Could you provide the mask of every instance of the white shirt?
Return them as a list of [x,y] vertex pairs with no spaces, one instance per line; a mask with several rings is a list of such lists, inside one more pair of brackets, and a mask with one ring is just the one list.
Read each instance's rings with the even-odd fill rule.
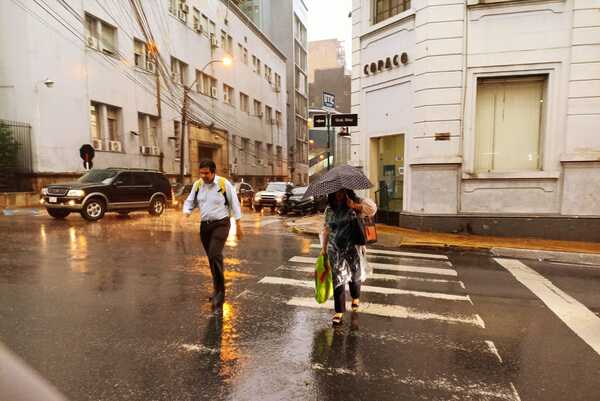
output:
[[[197,201],[201,216],[201,221],[209,221],[225,219],[230,216],[230,212],[236,220],[241,220],[241,209],[235,188],[228,180],[225,180],[226,195],[228,200],[229,208],[225,203],[225,199],[219,186],[220,177],[216,175],[212,183],[203,183],[198,190]],[[190,193],[183,206],[183,212],[187,214],[191,214],[194,207],[194,195],[197,185],[193,185]]]

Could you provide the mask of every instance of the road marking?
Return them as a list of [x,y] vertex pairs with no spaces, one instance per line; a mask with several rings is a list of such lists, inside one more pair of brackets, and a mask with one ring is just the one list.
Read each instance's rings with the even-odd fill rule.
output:
[[521,399],[513,383],[511,382],[510,384],[512,391],[514,399],[514,401],[521,401]]
[[[378,255],[401,256],[421,258],[435,259],[444,260],[448,260],[448,257],[445,255],[434,254],[409,252],[372,249],[368,248],[367,251],[368,254]],[[311,244],[311,249],[321,249],[321,244]]]
[[[472,303],[469,296],[427,292],[406,290],[401,289],[361,285],[361,292],[366,292],[383,294],[388,295],[408,295],[418,297],[456,301],[464,301]],[[267,276],[260,280],[259,283],[265,284],[288,285],[314,289],[314,281],[308,281],[284,278]]]
[[[482,328],[485,328],[485,324],[479,315],[466,316],[456,315],[443,315],[420,311],[415,309],[397,305],[389,305],[361,302],[359,313],[388,317],[407,319],[426,320],[433,320],[453,324],[467,324]],[[293,297],[287,303],[287,305],[320,309],[334,309],[334,302],[330,300],[323,304],[319,304],[312,298]],[[350,308],[350,302],[347,307]]]
[[593,349],[596,353],[600,355],[600,318],[578,301],[557,287],[550,281],[521,262],[517,260],[498,258],[493,259],[506,269],[520,282],[532,292],[577,335]]
[[[463,289],[467,289],[462,281],[454,280],[427,278],[418,277],[410,276],[405,276],[389,274],[372,273],[368,275],[368,279],[384,280],[389,281],[402,281],[407,280],[425,282],[444,283],[448,283],[460,285]],[[296,266],[292,267],[288,266],[281,266],[276,269],[279,270],[285,270],[303,272],[314,273],[314,267],[304,267]]]
[[485,342],[490,350],[498,359],[501,364],[503,363],[503,361],[493,341],[485,341]]
[[[414,266],[402,265],[386,264],[369,262],[369,264],[372,268],[395,271],[406,272],[412,272],[416,273],[440,275],[451,276],[457,277],[458,275],[456,271],[452,269],[435,268],[429,267]],[[289,262],[295,263],[316,264],[318,258],[314,257],[296,256],[289,259]]]

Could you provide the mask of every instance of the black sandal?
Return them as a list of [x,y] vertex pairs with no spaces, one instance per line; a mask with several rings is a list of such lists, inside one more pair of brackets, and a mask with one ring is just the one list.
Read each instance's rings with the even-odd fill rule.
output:
[[333,326],[338,326],[342,324],[343,318],[344,317],[340,316],[335,315],[332,320],[332,321]]

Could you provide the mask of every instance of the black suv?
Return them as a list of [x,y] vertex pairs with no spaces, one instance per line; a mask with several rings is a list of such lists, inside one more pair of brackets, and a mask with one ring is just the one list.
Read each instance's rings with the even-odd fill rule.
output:
[[164,174],[155,170],[115,168],[91,170],[75,182],[63,184],[53,184],[43,189],[41,202],[46,208],[50,216],[59,219],[65,218],[72,212],[79,212],[84,219],[94,221],[101,219],[106,212],[117,212],[125,215],[132,211],[146,210],[152,215],[158,216],[162,214],[167,206],[172,203],[173,197],[170,182]]

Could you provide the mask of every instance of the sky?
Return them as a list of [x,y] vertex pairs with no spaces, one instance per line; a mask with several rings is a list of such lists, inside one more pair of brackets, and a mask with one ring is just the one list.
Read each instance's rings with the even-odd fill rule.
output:
[[344,41],[346,57],[346,68],[351,69],[352,26],[351,19],[347,17],[352,8],[352,0],[304,0],[309,10],[308,33],[308,41],[336,38],[340,40]]

